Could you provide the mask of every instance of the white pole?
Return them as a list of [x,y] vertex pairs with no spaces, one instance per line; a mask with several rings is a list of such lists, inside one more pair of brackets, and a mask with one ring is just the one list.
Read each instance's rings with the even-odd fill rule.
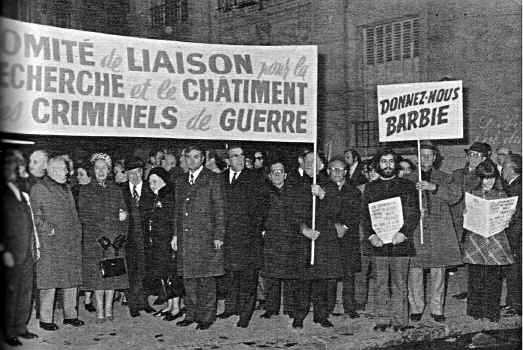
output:
[[[420,182],[422,181],[421,172],[421,158],[420,143],[420,139],[417,140],[417,145],[418,165],[418,181]],[[419,225],[420,229],[420,241],[422,245],[424,244],[424,240],[423,235],[424,237],[423,230],[423,219],[421,215],[420,217]],[[423,209],[423,207],[422,190],[419,190],[419,206],[421,212]]]
[[[314,155],[313,162],[313,184],[316,184],[317,176],[316,177],[317,167],[317,142],[315,138],[314,143],[313,149]],[[315,221],[316,209],[316,196],[312,195],[312,230],[315,230],[316,220]],[[315,240],[312,240],[311,245],[311,257],[310,264],[314,266],[315,260]]]

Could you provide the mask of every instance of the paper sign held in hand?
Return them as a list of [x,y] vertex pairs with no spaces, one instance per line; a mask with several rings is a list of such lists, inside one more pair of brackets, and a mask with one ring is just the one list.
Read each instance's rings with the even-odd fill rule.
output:
[[368,204],[372,227],[374,231],[383,242],[385,244],[392,243],[392,239],[395,234],[400,231],[404,224],[401,198],[399,197],[392,198]]
[[486,238],[494,235],[504,230],[510,221],[517,203],[518,198],[517,196],[513,197],[491,200],[484,199],[473,195],[469,193],[465,193],[465,200],[466,210],[464,216],[463,228],[480,235]]

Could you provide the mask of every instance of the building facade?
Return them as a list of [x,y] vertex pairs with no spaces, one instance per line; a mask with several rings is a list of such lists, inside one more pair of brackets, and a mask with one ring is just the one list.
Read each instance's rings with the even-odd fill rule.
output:
[[[373,154],[378,146],[376,86],[381,84],[435,81],[443,79],[462,80],[464,89],[465,139],[440,142],[445,157],[444,168],[453,169],[464,164],[463,148],[475,141],[488,142],[494,149],[502,145],[510,147],[514,152],[521,153],[521,104],[522,88],[521,3],[508,0],[493,1],[487,0],[318,0],[114,0],[110,1],[92,0],[26,0],[17,2],[16,14],[8,13],[12,17],[39,23],[132,36],[196,42],[253,45],[286,45],[307,44],[318,45],[318,130],[320,148],[336,154],[348,147],[356,147],[364,156]],[[412,144],[392,144],[403,153],[413,152]],[[39,18],[36,13],[39,6],[45,9]]]

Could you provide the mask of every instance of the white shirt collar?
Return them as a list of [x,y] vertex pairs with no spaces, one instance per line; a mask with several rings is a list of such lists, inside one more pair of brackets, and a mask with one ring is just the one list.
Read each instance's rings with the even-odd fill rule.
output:
[[193,172],[194,171],[189,171],[189,180],[190,178],[191,173],[193,176],[193,181],[197,181],[196,180],[203,169],[203,165],[201,166]]
[[508,185],[511,185],[514,181],[520,177],[520,175],[519,175],[515,177],[508,182]]
[[141,196],[142,188],[143,181],[142,181],[137,185],[135,185],[130,182],[129,183],[129,188],[132,194],[133,191],[133,187],[135,187],[137,192],[139,196]]
[[239,177],[242,171],[241,170],[236,172],[231,169],[229,169],[229,183],[231,183],[235,173],[239,174],[238,175],[237,178]]
[[354,163],[349,167],[349,176],[352,176],[354,173],[358,165],[358,164],[357,160],[356,162],[352,162]]
[[21,192],[16,185],[11,182],[8,182],[7,185],[15,195],[17,197],[18,201],[22,201]]
[[304,169],[300,167],[298,169],[298,174],[299,172],[300,176],[304,176]]

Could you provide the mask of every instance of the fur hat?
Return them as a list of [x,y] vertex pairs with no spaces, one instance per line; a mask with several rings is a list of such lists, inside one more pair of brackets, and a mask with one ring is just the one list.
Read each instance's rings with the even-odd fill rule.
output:
[[150,170],[148,177],[149,179],[152,175],[156,175],[162,179],[166,184],[166,185],[170,185],[171,184],[170,177],[169,173],[163,168],[161,167],[155,167]]

